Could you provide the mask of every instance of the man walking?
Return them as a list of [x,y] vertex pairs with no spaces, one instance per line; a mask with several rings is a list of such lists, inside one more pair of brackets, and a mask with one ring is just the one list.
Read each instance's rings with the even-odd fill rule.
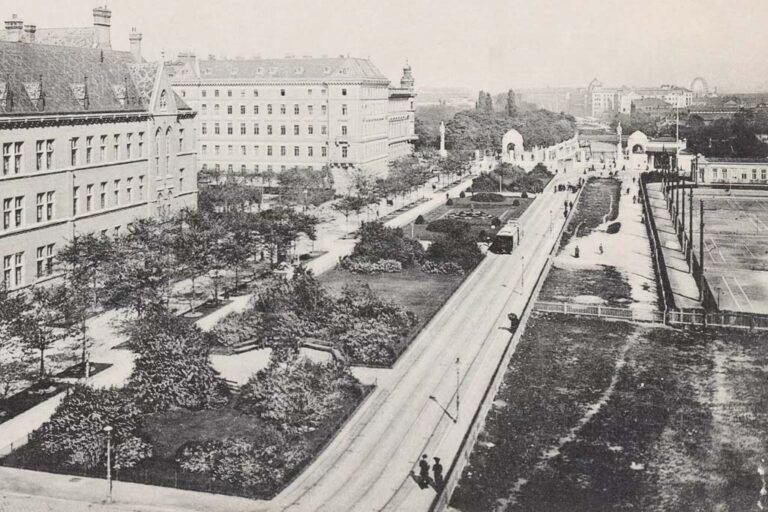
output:
[[430,482],[430,478],[429,474],[430,470],[430,466],[428,462],[428,458],[426,454],[424,454],[419,462],[420,474],[420,488],[426,488]]
[[435,489],[441,489],[443,485],[443,467],[440,463],[440,458],[434,457],[435,462],[432,467],[434,478]]

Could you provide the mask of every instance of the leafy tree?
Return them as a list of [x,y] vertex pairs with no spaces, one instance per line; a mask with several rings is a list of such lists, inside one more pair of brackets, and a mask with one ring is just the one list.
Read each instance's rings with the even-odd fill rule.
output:
[[65,299],[62,295],[62,289],[57,287],[48,287],[36,286],[31,288],[29,295],[25,297],[26,303],[21,307],[21,314],[10,322],[9,328],[10,334],[17,339],[27,350],[39,352],[39,376],[41,380],[45,375],[45,359],[46,353],[56,342],[64,337],[66,332],[61,326],[62,319],[60,315],[61,305]]
[[3,355],[0,359],[0,398],[6,397],[18,382],[26,377],[27,368],[25,344],[17,337],[14,324],[26,311],[31,306],[22,293],[9,293],[3,286],[0,290],[0,351]]
[[506,102],[505,112],[508,117],[515,117],[517,114],[517,108],[514,90],[510,89],[507,91]]
[[379,221],[374,222],[363,222],[358,232],[359,238],[350,256],[354,260],[374,262],[384,259],[400,261],[405,267],[418,263],[423,259],[424,251],[421,245],[418,241],[405,238],[402,228],[389,228]]
[[106,435],[103,428],[111,425],[114,467],[118,469],[134,466],[140,461],[151,456],[151,447],[140,438],[141,412],[133,402],[132,397],[121,389],[95,389],[81,385],[76,385],[70,391],[47,422],[31,435],[30,446],[35,450],[41,452],[39,456],[51,459],[65,466],[73,466],[91,469],[106,465]]
[[432,243],[427,250],[427,258],[432,261],[439,263],[445,263],[450,262],[458,264],[466,271],[472,270],[482,260],[483,256],[476,242],[466,235],[460,232],[456,231],[447,233],[438,240]]
[[259,240],[268,249],[272,262],[277,256],[278,262],[285,258],[290,247],[302,234],[311,240],[315,240],[316,234],[316,227],[319,221],[316,217],[295,211],[291,208],[277,207],[255,214],[253,221],[255,230],[258,234]]
[[127,330],[131,350],[136,354],[133,371],[127,385],[137,404],[145,411],[163,411],[173,407],[181,407],[189,409],[202,409],[219,405],[226,399],[226,388],[211,365],[209,358],[210,348],[213,342],[212,335],[207,333],[164,310],[153,310],[130,326]]
[[281,189],[280,200],[286,204],[300,204],[306,207],[313,202],[314,197],[318,191],[331,189],[333,186],[333,177],[329,168],[326,166],[319,170],[315,170],[310,167],[293,167],[281,172],[277,177],[278,183]]
[[355,213],[357,216],[368,203],[368,199],[357,196],[351,196],[347,195],[336,201],[331,205],[332,209],[343,214],[347,223],[348,223],[350,214]]

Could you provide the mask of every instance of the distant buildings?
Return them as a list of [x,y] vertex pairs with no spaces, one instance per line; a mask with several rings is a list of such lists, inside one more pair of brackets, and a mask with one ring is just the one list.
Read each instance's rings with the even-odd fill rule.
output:
[[768,159],[708,157],[699,156],[696,163],[696,170],[694,179],[699,183],[708,184],[764,184],[768,183]]
[[135,218],[156,215],[185,206],[195,206],[197,201],[194,113],[172,90],[162,65],[144,62],[141,56],[141,34],[130,33],[131,52],[111,51],[110,30],[111,13],[106,7],[93,9],[93,27],[66,29],[38,29],[15,18],[6,21],[0,44],[0,145],[2,149],[2,169],[0,173],[0,268],[4,285],[12,290],[52,278],[54,255],[74,233],[97,232],[113,235],[124,231]]
[[689,107],[694,103],[694,93],[689,89],[668,85],[663,85],[659,87],[632,88],[628,87],[605,87],[596,79],[589,84],[587,91],[588,110],[591,116],[599,117],[607,113],[614,113],[631,114],[639,101],[644,107],[660,111],[658,103],[653,106],[642,100],[660,100],[668,104],[670,109],[676,108],[681,109]]
[[201,166],[226,172],[263,174],[270,171],[276,173],[292,167],[331,168],[338,188],[352,169],[359,168],[378,174],[384,173],[392,159],[412,152],[415,139],[414,80],[410,66],[405,67],[399,86],[393,87],[370,60],[346,57],[328,58],[299,58],[234,60],[200,59],[191,54],[183,54],[173,65],[172,84],[179,95],[197,111],[198,153]]

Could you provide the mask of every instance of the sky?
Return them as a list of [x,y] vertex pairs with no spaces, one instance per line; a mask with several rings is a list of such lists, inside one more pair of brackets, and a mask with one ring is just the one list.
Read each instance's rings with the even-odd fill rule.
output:
[[[606,86],[688,85],[698,75],[722,92],[768,91],[768,29],[768,0],[471,0],[112,0],[107,4],[112,11],[112,40],[114,49],[128,49],[128,32],[133,26],[142,33],[145,58],[173,57],[178,51],[193,51],[202,57],[213,54],[224,58],[341,55],[369,57],[392,82],[398,81],[406,60],[411,64],[417,87],[453,87],[500,92],[510,88],[558,86],[585,87],[595,76]],[[97,0],[1,0],[0,13],[7,20],[14,12],[25,22],[42,27],[90,26]]]

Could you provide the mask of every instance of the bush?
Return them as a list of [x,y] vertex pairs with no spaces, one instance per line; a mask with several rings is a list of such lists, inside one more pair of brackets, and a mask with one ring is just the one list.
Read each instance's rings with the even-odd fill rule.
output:
[[491,222],[491,226],[494,227],[500,227],[502,223],[501,219],[498,217],[494,217]]
[[377,262],[359,261],[347,257],[341,260],[340,266],[341,268],[350,272],[361,274],[395,273],[401,272],[403,267],[399,261],[395,260],[378,260]]
[[426,273],[433,274],[456,275],[464,275],[464,269],[456,263],[452,262],[447,262],[437,263],[427,259],[421,266],[422,271]]
[[215,335],[218,343],[226,347],[236,347],[247,343],[259,337],[262,331],[263,325],[261,313],[249,309],[242,312],[234,312],[229,314],[222,319],[211,329],[211,333]]
[[521,198],[527,198],[529,197],[527,192],[523,191],[521,194]]
[[504,196],[496,193],[485,192],[481,192],[474,195],[471,199],[472,201],[481,202],[504,202]]
[[619,232],[620,231],[621,223],[619,222],[614,222],[610,224],[609,224],[606,230],[607,234],[615,234]]
[[520,203],[519,199],[514,199],[512,203],[513,206],[519,206],[520,204]]
[[459,233],[450,233],[431,244],[427,251],[427,258],[437,263],[452,262],[457,264],[466,271],[470,271],[481,261],[483,256],[475,240],[473,240]]
[[454,203],[452,199],[450,198],[448,198],[446,202],[447,207],[448,206],[452,206]]
[[424,256],[424,250],[419,241],[405,238],[402,228],[392,228],[384,226],[381,222],[364,222],[359,230],[359,238],[350,256],[351,259],[358,261],[377,262],[381,260],[396,260],[406,267],[421,262]]
[[457,219],[443,218],[430,222],[427,226],[426,231],[444,233],[464,233],[470,229],[470,224]]
[[423,215],[418,215],[414,223],[417,225],[422,225],[426,223],[426,221]]

